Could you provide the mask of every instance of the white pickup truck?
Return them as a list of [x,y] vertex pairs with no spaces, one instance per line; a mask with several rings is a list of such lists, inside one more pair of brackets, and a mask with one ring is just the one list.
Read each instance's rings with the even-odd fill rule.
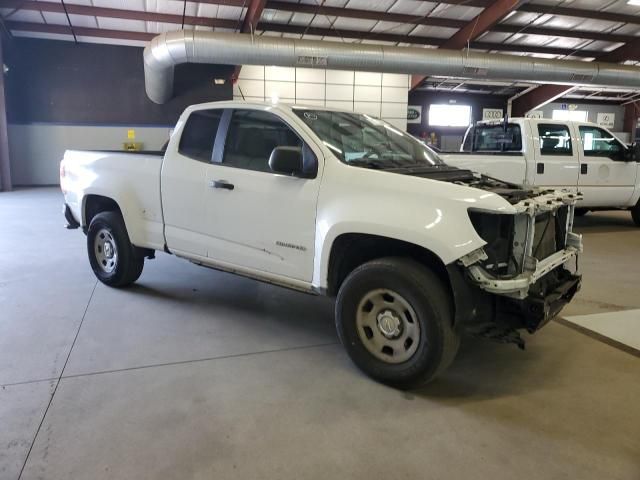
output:
[[608,130],[591,123],[572,121],[558,121],[534,118],[511,118],[506,123],[502,120],[480,122],[467,130],[460,153],[440,154],[447,164],[469,169],[519,186],[563,189],[581,193],[583,198],[576,209],[576,215],[584,215],[590,210],[629,209],[636,225],[640,226],[640,153],[638,145],[627,146]]
[[407,134],[382,121],[364,115],[323,109],[234,102],[195,105],[183,112],[163,155],[91,151],[67,151],[61,163],[61,185],[65,199],[64,213],[70,229],[81,227],[87,236],[88,259],[98,279],[108,286],[123,287],[139,279],[145,261],[160,250],[202,265],[313,294],[336,296],[336,324],[340,339],[354,362],[373,378],[402,388],[426,382],[444,369],[455,357],[461,331],[523,346],[518,330],[533,332],[558,313],[580,288],[577,257],[582,248],[581,237],[571,232],[577,194],[516,188],[442,163],[438,156]]

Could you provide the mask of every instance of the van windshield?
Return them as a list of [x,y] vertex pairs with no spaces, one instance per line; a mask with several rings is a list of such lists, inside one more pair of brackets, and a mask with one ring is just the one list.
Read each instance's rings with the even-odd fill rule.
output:
[[373,168],[433,167],[444,165],[442,159],[432,150],[410,135],[383,121],[363,114],[294,108],[294,113],[307,124],[326,146],[344,163]]
[[477,125],[470,128],[465,138],[463,147],[463,151],[468,152],[518,152],[522,151],[522,138],[519,124],[509,123],[505,129],[504,124]]

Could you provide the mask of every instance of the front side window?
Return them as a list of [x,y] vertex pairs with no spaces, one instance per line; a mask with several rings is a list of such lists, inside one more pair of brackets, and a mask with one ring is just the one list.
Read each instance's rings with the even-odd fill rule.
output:
[[273,149],[280,146],[303,147],[303,142],[284,122],[272,113],[256,110],[235,110],[232,116],[225,144],[223,164],[234,167],[263,172],[271,172],[268,162]]
[[478,125],[470,129],[465,139],[463,151],[486,152],[518,152],[522,151],[522,139],[521,130],[519,125],[509,123],[506,128],[503,124],[485,125]]
[[223,110],[218,109],[194,111],[188,118],[186,124],[183,130],[179,145],[179,153],[192,159],[208,163],[212,161],[212,156],[215,139]]
[[620,160],[623,154],[624,148],[618,140],[606,131],[600,128],[588,126],[580,126],[579,129],[585,156],[597,156],[608,157],[614,160]]
[[538,129],[540,145],[540,153],[543,155],[572,155],[572,144],[569,129],[566,125],[554,124],[539,124]]
[[445,164],[435,152],[410,135],[385,122],[366,115],[354,113],[318,110],[311,110],[294,108],[294,113],[307,124],[323,143],[339,159],[344,163],[363,166],[370,166],[374,168],[389,168],[409,166],[435,166]]

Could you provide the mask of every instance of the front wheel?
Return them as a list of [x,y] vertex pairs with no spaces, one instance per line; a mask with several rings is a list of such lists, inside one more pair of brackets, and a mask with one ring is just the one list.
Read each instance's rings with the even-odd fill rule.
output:
[[87,234],[87,246],[89,261],[96,277],[104,284],[114,287],[124,287],[134,282],[140,277],[144,264],[144,255],[130,242],[122,216],[118,212],[108,212],[98,213],[91,221]]
[[371,261],[357,268],[349,275],[340,288],[336,305],[336,322],[338,334],[349,356],[357,366],[374,379],[399,388],[411,388],[427,383],[448,367],[456,355],[459,345],[459,336],[454,330],[450,294],[435,274],[422,265],[410,259],[389,257]]

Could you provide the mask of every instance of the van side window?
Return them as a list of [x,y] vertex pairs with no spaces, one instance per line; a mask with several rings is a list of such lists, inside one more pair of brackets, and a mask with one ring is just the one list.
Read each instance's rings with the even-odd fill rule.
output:
[[613,160],[622,160],[624,148],[617,139],[603,129],[590,126],[580,126],[579,129],[585,156],[598,156],[611,158]]
[[254,171],[271,172],[268,162],[274,148],[280,146],[303,147],[303,142],[284,122],[272,113],[256,110],[235,110],[231,119],[225,144],[223,160],[222,164]]
[[570,133],[568,127],[564,125],[554,124],[539,124],[538,129],[540,144],[540,149],[541,155],[562,155],[571,156],[573,153]]
[[212,157],[213,149],[218,128],[223,111],[222,109],[213,109],[194,111],[188,118],[186,124],[183,130],[178,149],[179,153],[192,159],[208,163],[212,161]]

